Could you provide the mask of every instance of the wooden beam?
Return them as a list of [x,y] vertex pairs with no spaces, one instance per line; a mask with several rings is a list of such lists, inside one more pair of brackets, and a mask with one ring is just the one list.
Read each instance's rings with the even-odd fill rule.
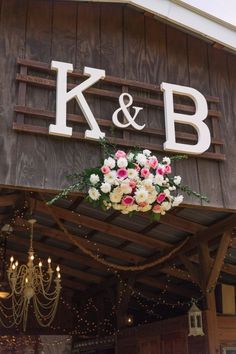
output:
[[232,233],[232,231],[227,231],[229,232],[225,232],[221,238],[216,257],[215,258],[214,263],[209,276],[207,284],[207,290],[210,291],[214,290],[220,273],[221,271],[225,256],[231,239]]
[[184,270],[180,268],[176,267],[172,267],[170,266],[160,269],[161,274],[162,273],[167,274],[178,279],[179,279],[191,282],[190,281],[192,280],[190,274]]
[[[87,240],[83,237],[75,234],[69,233],[71,237],[75,241],[79,242],[82,246],[92,251],[96,254],[98,253],[107,256],[111,256],[120,260],[131,263],[137,263],[145,261],[145,258],[141,256],[133,254],[127,251],[112,247],[96,241],[96,243]],[[51,237],[62,242],[71,244],[75,245],[65,234],[63,231],[54,228],[48,227],[38,223],[36,223],[34,227],[35,231],[47,236]],[[19,225],[24,228],[29,226],[28,221],[17,217],[16,222],[16,226]]]
[[[40,250],[45,253],[47,253],[55,257],[60,258],[76,262],[76,263],[80,264],[97,269],[99,269],[103,270],[107,268],[106,266],[89,257],[64,249],[60,247],[54,247],[47,244],[44,240],[40,240],[38,243],[38,241],[34,241],[34,243],[35,249]],[[16,243],[28,245],[28,240],[23,239],[18,237],[15,238]],[[21,230],[22,232],[23,228],[21,227],[14,227],[14,230]]]
[[18,199],[19,199],[20,195],[20,193],[13,193],[15,194],[0,195],[0,207],[13,206],[14,206]]
[[206,352],[210,354],[220,353],[220,345],[219,340],[218,327],[216,309],[215,296],[214,292],[206,293],[207,309],[205,312],[206,327],[205,329],[206,341],[207,349],[206,347]]
[[[172,245],[166,242],[153,238],[149,237],[137,232],[123,228],[122,227],[107,223],[101,220],[86,216],[80,213],[74,213],[66,209],[54,206],[50,206],[50,208],[60,219],[64,220],[69,221],[78,225],[82,225],[95,230],[109,234],[116,237],[130,241],[148,248],[155,249],[171,249]],[[37,201],[36,208],[39,211],[43,213],[49,214],[48,210],[49,209],[45,207],[45,203],[41,201]],[[35,199],[31,199],[32,203],[35,203]]]
[[[198,247],[200,243],[206,243],[211,240],[217,237],[227,231],[232,230],[235,226],[236,228],[236,214],[233,214],[217,222],[205,230],[197,232],[194,236],[192,236],[189,240],[181,249],[168,259],[168,263],[177,257],[188,252],[197,247]],[[156,266],[158,267],[153,268],[153,270],[159,270],[161,266]],[[165,252],[165,254],[167,253],[169,252]]]
[[[222,266],[222,267],[221,271],[228,274],[232,275],[236,275],[236,265],[231,264],[227,263],[224,263]],[[195,255],[190,257],[191,261],[197,264],[199,263],[199,260],[197,255]],[[214,261],[214,260],[211,256],[210,258],[210,262],[212,268]]]
[[205,230],[209,227],[190,221],[185,219],[185,218],[174,215],[171,211],[168,215],[168,213],[163,216],[162,215],[159,221],[157,221],[161,224],[164,224],[177,229],[180,230],[193,234],[194,234],[197,232],[204,230]]
[[183,287],[183,286],[174,285],[165,281],[152,277],[144,276],[146,277],[142,276],[138,278],[137,281],[138,282],[145,284],[153,288],[157,288],[159,289],[166,290],[166,292],[169,292],[177,295],[183,297],[189,298],[193,298],[196,296],[196,292]]
[[205,295],[207,291],[207,284],[211,269],[211,264],[210,257],[209,248],[207,243],[200,243],[198,248],[199,252],[199,264],[201,277],[200,278],[201,283],[201,287],[204,293]]
[[199,275],[199,271],[196,267],[188,258],[189,257],[183,256],[185,255],[180,255],[179,257],[180,261],[184,264],[185,268],[186,268],[191,276],[192,280],[201,287],[200,277]]

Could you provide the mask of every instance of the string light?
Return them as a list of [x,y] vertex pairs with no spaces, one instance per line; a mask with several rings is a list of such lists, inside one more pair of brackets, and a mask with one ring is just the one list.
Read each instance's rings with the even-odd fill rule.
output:
[[[98,324],[85,318],[90,313],[93,311],[98,312],[98,309],[90,299],[87,304],[82,315],[80,310],[68,304],[66,306],[71,307],[76,315],[77,323],[71,334],[77,334],[86,336],[97,332],[101,323],[105,326],[104,332],[110,335],[117,332],[114,324],[116,313],[124,295],[127,290],[131,292],[131,295],[142,309],[149,315],[156,316],[156,318],[163,318],[158,313],[160,306],[167,306],[172,309],[183,308],[190,305],[193,300],[171,302],[166,300],[166,294],[169,293],[168,286],[171,280],[168,274],[167,277],[167,283],[164,289],[155,297],[147,296],[140,291],[132,287],[124,281],[118,271],[111,267],[109,262],[106,267],[107,272],[114,274],[118,279],[119,282],[125,290],[121,291],[116,305],[111,306],[112,309],[110,314],[111,318],[107,318]],[[89,239],[87,234],[79,236],[84,238],[89,245],[90,250],[92,244],[94,251],[93,258],[98,261],[105,260],[96,242]],[[169,266],[169,271],[178,271],[180,275],[186,276],[186,271],[179,268],[174,264]],[[23,218],[25,213],[16,213],[15,217],[12,223],[16,223],[15,218]],[[200,297],[193,299],[196,303],[200,302],[204,297],[201,291]],[[190,275],[188,274],[189,281],[196,285]],[[66,332],[67,328],[63,328],[61,331]],[[87,328],[83,329],[85,323]],[[82,225],[77,225],[79,229]],[[78,244],[75,245],[80,248]],[[54,327],[58,330],[60,328]],[[140,326],[140,323],[136,324]],[[63,302],[65,306],[64,299]]]

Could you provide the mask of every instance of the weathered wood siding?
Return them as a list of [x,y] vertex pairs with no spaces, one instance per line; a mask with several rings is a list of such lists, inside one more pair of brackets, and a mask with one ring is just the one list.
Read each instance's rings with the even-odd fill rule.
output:
[[[15,79],[18,71],[17,58],[24,58],[49,63],[53,60],[72,62],[75,68],[83,70],[84,65],[105,69],[108,75],[160,85],[161,81],[191,86],[199,90],[205,95],[220,97],[220,108],[222,115],[220,119],[220,134],[224,141],[224,152],[227,161],[218,161],[196,158],[176,164],[176,172],[182,175],[185,183],[209,197],[211,207],[223,208],[236,210],[236,126],[235,122],[236,106],[236,56],[223,50],[214,49],[210,44],[178,30],[131,8],[117,4],[80,3],[67,1],[39,0],[13,0],[0,0],[0,145],[1,149],[0,160],[0,184],[34,188],[59,189],[66,184],[65,175],[76,170],[96,165],[100,158],[100,148],[98,144],[55,137],[21,133],[13,130],[12,125],[15,118],[14,105],[19,104],[51,110],[55,109],[55,92],[50,92],[41,88],[27,88],[27,102],[20,102],[24,99],[18,96],[18,85]],[[116,109],[114,102],[102,100],[98,97],[87,97],[96,118],[111,119],[112,112]],[[163,112],[156,113],[149,107],[145,117],[146,126],[163,130],[164,122]],[[80,112],[75,102],[69,102],[68,112]],[[155,143],[155,137],[144,136],[142,142]],[[199,200],[186,198],[188,204],[199,205]],[[127,141],[137,133],[124,132]]]

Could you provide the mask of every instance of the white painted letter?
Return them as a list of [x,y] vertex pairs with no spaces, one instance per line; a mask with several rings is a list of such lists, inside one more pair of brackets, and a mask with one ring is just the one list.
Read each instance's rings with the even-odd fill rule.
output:
[[[209,129],[207,125],[203,121],[207,116],[208,112],[207,101],[201,93],[195,89],[188,87],[166,83],[164,81],[161,85],[161,89],[164,93],[165,120],[166,138],[167,139],[164,145],[164,150],[169,151],[179,152],[183,152],[189,154],[201,154],[208,149],[211,143],[211,137]],[[198,142],[194,145],[178,143],[176,142],[175,129],[175,122],[190,125],[195,128],[198,134]],[[194,101],[196,109],[195,113],[192,115],[177,113],[174,112],[174,105],[173,96],[174,94],[186,96],[190,98]]]
[[67,92],[67,73],[73,71],[73,65],[69,63],[60,62],[56,61],[51,61],[51,68],[57,71],[57,83],[56,106],[56,124],[51,124],[49,127],[49,134],[70,137],[72,134],[72,128],[66,126],[66,116],[67,110],[66,108],[67,102],[75,97],[89,125],[91,130],[86,130],[85,134],[85,138],[96,140],[105,136],[105,133],[101,132],[101,131],[87,102],[82,92],[88,88],[101,79],[104,79],[105,75],[105,71],[103,70],[87,67],[84,68],[84,74],[91,76],[83,82],[72,89],[71,91]]

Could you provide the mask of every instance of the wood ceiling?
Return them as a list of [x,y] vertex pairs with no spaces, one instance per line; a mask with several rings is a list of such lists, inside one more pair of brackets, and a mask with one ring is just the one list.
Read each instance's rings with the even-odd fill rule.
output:
[[[0,197],[0,216],[1,224],[11,223],[14,232],[8,237],[8,243],[7,256],[13,255],[21,262],[25,262],[29,243],[29,225],[27,221],[30,217],[36,218],[34,248],[37,255],[43,259],[50,255],[54,263],[60,263],[63,287],[82,292],[95,293],[114,285],[116,271],[98,260],[124,266],[143,265],[168,254],[186,240],[182,247],[164,262],[152,268],[134,272],[118,272],[124,279],[133,278],[133,287],[154,298],[163,289],[171,298],[188,299],[199,296],[202,287],[198,253],[199,245],[203,244],[209,247],[211,270],[207,284],[208,288],[213,286],[221,271],[223,282],[225,273],[231,283],[235,282],[232,276],[236,276],[236,241],[233,230],[236,225],[236,214],[197,208],[193,209],[185,207],[175,209],[160,218],[160,222],[152,222],[147,215],[140,215],[130,218],[117,212],[106,213],[87,205],[82,196],[74,196],[66,200],[60,201],[56,205],[46,206],[45,200],[50,200],[51,195],[27,191],[2,189]],[[81,252],[81,248],[90,251],[94,257]],[[227,253],[227,260],[223,261]]]

